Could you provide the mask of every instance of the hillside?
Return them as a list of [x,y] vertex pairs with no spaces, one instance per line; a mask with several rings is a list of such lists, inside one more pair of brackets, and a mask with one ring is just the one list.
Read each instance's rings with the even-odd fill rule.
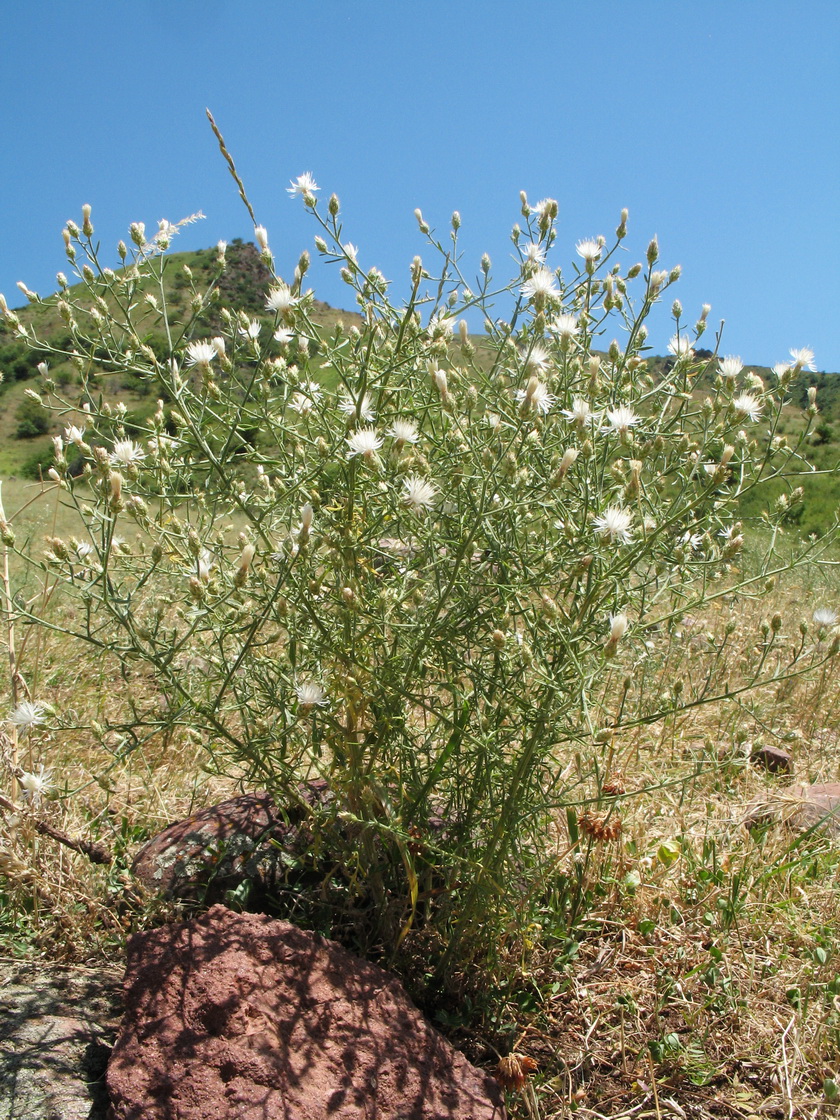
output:
[[[806,440],[804,471],[814,470],[814,477],[802,476],[789,486],[804,485],[806,501],[796,509],[796,522],[803,533],[822,533],[831,522],[840,502],[840,374],[803,372],[790,388],[790,398],[775,434],[795,444],[805,427],[809,387],[816,386],[819,411]],[[40,377],[37,367],[44,355],[32,351],[0,323],[0,479],[38,479],[52,464],[52,438],[72,416],[63,417],[61,423],[25,395],[27,387],[35,386]],[[159,306],[164,302],[174,320],[190,323],[191,337],[214,332],[219,326],[213,310],[199,318],[190,309],[191,288],[206,286],[215,273],[215,249],[169,254],[161,292],[148,293]],[[219,284],[220,303],[230,305],[273,328],[273,315],[265,311],[265,294],[271,278],[254,245],[237,240],[227,247],[227,267]],[[102,380],[104,399],[122,403],[128,409],[127,430],[139,429],[157,405],[149,385],[129,375],[122,374]],[[70,338],[57,310],[55,296],[17,309],[22,320],[57,350],[66,349]],[[143,340],[161,357],[168,356],[170,344],[164,332],[161,314],[151,302],[143,321],[148,330]],[[334,309],[327,303],[315,301],[314,318],[322,333],[330,333],[340,319],[348,324],[359,318],[355,312]],[[782,493],[783,483],[777,482],[753,492],[743,508],[745,518],[755,518]],[[78,376],[68,361],[50,360],[50,374],[59,387],[68,387]],[[713,380],[717,362],[709,350],[698,350],[697,357],[709,365],[698,377],[696,392],[701,393]],[[647,358],[649,371],[655,376],[664,373],[673,359],[652,355]],[[747,367],[770,385],[776,376],[770,368],[753,365]],[[481,339],[476,337],[477,349],[481,354]],[[82,294],[75,288],[70,289],[70,295]]]

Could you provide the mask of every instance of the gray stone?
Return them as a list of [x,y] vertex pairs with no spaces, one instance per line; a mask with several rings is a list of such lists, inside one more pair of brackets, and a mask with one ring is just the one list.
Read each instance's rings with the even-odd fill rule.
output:
[[111,1045],[116,1035],[121,1007],[121,973],[111,970],[15,963],[7,960],[0,963],[0,1120],[105,1120],[108,1104],[104,1076]]

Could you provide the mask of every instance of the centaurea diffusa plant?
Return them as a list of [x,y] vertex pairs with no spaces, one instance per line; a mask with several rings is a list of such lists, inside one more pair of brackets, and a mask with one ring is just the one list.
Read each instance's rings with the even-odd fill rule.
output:
[[[67,223],[66,254],[81,283],[57,296],[81,384],[80,400],[70,399],[45,375],[42,400],[61,414],[85,417],[57,440],[52,478],[87,529],[87,555],[59,540],[29,558],[86,605],[74,636],[130,662],[148,663],[167,702],[165,714],[136,697],[120,730],[129,748],[164,723],[185,725],[205,738],[209,764],[310,814],[313,868],[350,907],[369,906],[371,939],[394,951],[413,927],[439,928],[442,971],[469,956],[489,954],[539,892],[556,851],[548,836],[562,808],[599,798],[620,729],[719,698],[700,680],[658,705],[603,686],[619,664],[630,682],[648,632],[738,587],[760,590],[775,564],[769,552],[758,575],[740,582],[735,565],[743,540],[736,512],[741,494],[787,467],[797,452],[773,437],[789,376],[768,390],[742,377],[738,359],[697,361],[692,345],[706,329],[707,307],[690,333],[678,322],[669,371],[656,378],[646,368],[647,316],[680,273],[658,270],[659,244],[651,240],[645,263],[624,268],[618,256],[628,223],[624,212],[612,247],[602,237],[577,243],[577,262],[561,270],[555,260],[557,204],[521,202],[524,226],[514,226],[515,276],[497,285],[487,256],[475,281],[463,274],[456,214],[446,243],[418,216],[435,264],[414,257],[406,302],[393,301],[383,274],[359,266],[360,251],[345,241],[338,198],[322,203],[310,172],[293,179],[290,194],[312,214],[320,256],[338,263],[359,312],[328,332],[320,328],[304,252],[291,279],[276,276],[266,228],[258,225],[229,155],[221,145],[254,222],[261,259],[270,272],[262,321],[219,299],[227,257],[220,247],[213,282],[201,291],[189,277],[189,311],[179,318],[165,304],[166,246],[136,223],[119,272],[104,270],[91,233]],[[730,684],[731,693],[797,672],[836,653],[837,640],[774,659],[775,629]],[[127,373],[146,382],[160,402],[140,435],[98,396],[101,379]],[[151,306],[168,341],[164,356],[146,345],[144,324]],[[307,798],[301,782],[325,778],[329,797]],[[487,332],[478,340],[458,320],[479,312]],[[7,324],[50,352],[8,309]]]

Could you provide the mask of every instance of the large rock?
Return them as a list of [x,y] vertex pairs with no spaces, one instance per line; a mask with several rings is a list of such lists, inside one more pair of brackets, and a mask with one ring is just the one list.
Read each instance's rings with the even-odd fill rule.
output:
[[132,870],[147,888],[166,897],[188,899],[208,904],[224,900],[228,892],[247,882],[252,890],[251,903],[257,903],[272,888],[284,869],[284,853],[293,854],[308,847],[310,837],[305,825],[305,806],[327,798],[326,782],[313,782],[301,787],[301,805],[291,811],[281,812],[267,793],[244,795],[205,809],[169,826],[142,847],[133,861]]
[[499,1088],[490,1076],[475,1068],[426,1022],[394,977],[325,939],[264,915],[237,914],[218,904],[200,918],[136,935],[128,942],[124,1021],[107,1070],[114,1120],[194,1120],[363,1120],[503,1120],[505,1113]]
[[789,828],[799,831],[818,830],[832,837],[840,837],[840,783],[820,783],[811,785],[805,784],[794,784],[771,794],[757,799],[748,806],[744,821],[747,828],[764,828],[775,823],[780,823]]
[[792,818],[797,827],[805,829],[816,827],[822,828],[832,836],[840,836],[840,783],[824,783],[809,785],[794,785],[789,792],[799,801]]

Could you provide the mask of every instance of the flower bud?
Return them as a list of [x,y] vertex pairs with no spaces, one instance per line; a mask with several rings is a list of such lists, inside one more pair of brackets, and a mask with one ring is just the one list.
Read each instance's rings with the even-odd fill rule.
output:
[[236,573],[234,577],[234,585],[237,587],[242,587],[246,581],[249,569],[253,560],[256,550],[254,545],[249,543],[244,546],[241,553]]
[[267,229],[263,226],[259,225],[255,227],[254,233],[255,238],[261,250],[265,252],[269,249]]
[[652,266],[658,259],[659,255],[659,249],[657,237],[655,235],[650,242],[647,250],[646,257],[648,265]]
[[338,215],[340,207],[339,197],[334,193],[330,197],[328,204],[328,213],[334,218]]
[[563,480],[570,467],[574,464],[579,454],[579,450],[575,448],[567,448],[564,452],[560,463],[556,473],[556,479],[558,482]]
[[422,211],[418,208],[414,209],[414,214],[421,232],[425,234],[429,233],[430,228],[423,218]]
[[94,231],[94,227],[92,225],[90,220],[91,212],[91,204],[84,204],[82,207],[83,222],[82,231],[87,238],[91,237]]

